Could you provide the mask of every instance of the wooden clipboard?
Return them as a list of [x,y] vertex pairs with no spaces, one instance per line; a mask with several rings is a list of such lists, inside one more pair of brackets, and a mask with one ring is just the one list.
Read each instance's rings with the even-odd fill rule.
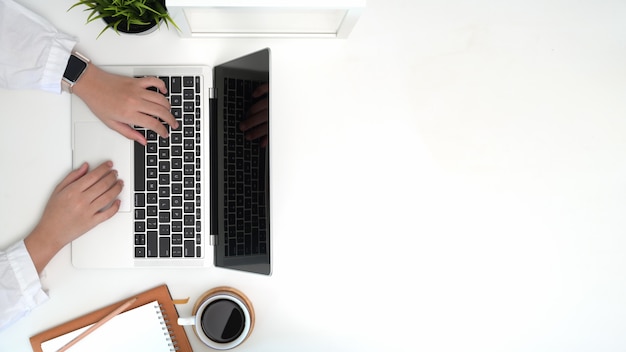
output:
[[[168,327],[172,338],[180,352],[193,352],[187,336],[183,327],[177,324],[178,314],[166,284],[159,286],[134,296],[138,298],[127,310],[130,310],[150,302],[157,300],[160,305],[165,317],[167,314]],[[30,338],[31,345],[34,352],[42,352],[41,344],[46,341],[73,331],[97,322],[129,299],[126,299],[112,304],[80,317],[35,335]]]

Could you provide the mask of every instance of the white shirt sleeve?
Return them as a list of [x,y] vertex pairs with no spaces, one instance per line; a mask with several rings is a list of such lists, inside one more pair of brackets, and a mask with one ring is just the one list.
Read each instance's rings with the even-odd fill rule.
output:
[[20,241],[4,251],[0,251],[0,332],[4,329],[27,314],[33,309],[49,299],[47,294],[43,291],[39,277],[35,267],[23,241]]
[[12,0],[0,0],[0,87],[11,89],[35,89],[58,93],[61,93],[61,80],[71,52],[77,41],[71,36],[58,31],[52,24],[45,19]]

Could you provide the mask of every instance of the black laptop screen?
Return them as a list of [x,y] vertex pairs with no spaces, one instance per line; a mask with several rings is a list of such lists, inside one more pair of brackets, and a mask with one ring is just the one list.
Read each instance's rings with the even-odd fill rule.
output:
[[211,165],[213,169],[211,173],[211,233],[217,235],[215,257],[215,266],[269,275],[271,271],[270,240],[270,107],[269,100],[270,88],[269,69],[270,57],[269,48],[254,53],[217,66],[214,73],[214,85],[215,93],[212,105],[211,138]]

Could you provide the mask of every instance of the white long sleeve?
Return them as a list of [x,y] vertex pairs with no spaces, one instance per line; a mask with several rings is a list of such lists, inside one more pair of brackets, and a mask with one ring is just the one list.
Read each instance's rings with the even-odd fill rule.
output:
[[[48,21],[12,0],[0,0],[0,88],[15,89],[33,89],[61,93],[61,81],[70,53],[77,42],[74,38],[59,31]],[[0,330],[5,329],[48,299],[47,295],[42,289],[39,276],[23,241],[19,241],[5,251],[0,251]]]
[[45,19],[12,0],[0,0],[0,87],[11,89],[32,89],[43,90],[57,93],[61,93],[61,80],[71,52],[76,43],[76,39],[69,35],[58,31],[54,26]]
[[4,329],[30,312],[30,311],[44,302],[48,299],[47,294],[43,291],[39,277],[35,267],[23,241],[20,241],[4,251],[0,251],[0,331]]

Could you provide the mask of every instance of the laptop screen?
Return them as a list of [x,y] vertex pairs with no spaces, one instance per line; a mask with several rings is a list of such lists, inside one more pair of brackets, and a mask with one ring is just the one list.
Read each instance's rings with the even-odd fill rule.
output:
[[215,95],[212,101],[211,140],[211,233],[215,236],[215,266],[269,275],[271,271],[270,250],[270,132],[270,106],[269,102],[270,86],[269,72],[270,56],[268,48],[215,67],[214,78]]

